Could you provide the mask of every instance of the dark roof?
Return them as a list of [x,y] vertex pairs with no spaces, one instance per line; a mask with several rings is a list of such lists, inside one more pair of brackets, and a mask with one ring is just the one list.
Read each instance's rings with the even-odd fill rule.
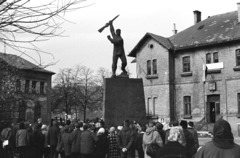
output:
[[235,12],[230,12],[223,14],[216,15],[208,18],[188,28],[169,38],[170,40],[173,44],[175,49],[182,49],[192,47],[197,47],[205,45],[209,45],[217,43],[220,43],[228,41],[239,40],[240,38],[240,25],[238,22],[238,15],[237,11],[233,11]]
[[40,72],[52,74],[56,74],[55,73],[44,69],[26,60],[19,56],[11,54],[0,53],[0,58],[2,59],[9,64],[10,64],[10,65],[22,70],[28,70]]
[[128,56],[135,57],[137,52],[141,47],[142,44],[145,40],[146,39],[150,37],[154,39],[160,44],[169,49],[179,50],[182,49],[194,48],[213,44],[226,42],[240,40],[240,22],[238,22],[238,12],[236,11],[232,11],[234,12],[230,12],[213,16],[209,17],[206,19],[172,36],[168,38],[165,38],[161,36],[155,35],[151,33],[146,33],[146,34],[138,43],[129,54]]
[[152,38],[156,40],[156,42],[157,42],[167,49],[172,49],[173,47],[169,39],[164,37],[160,36],[150,33],[146,33],[144,36],[133,49],[128,55],[128,56],[135,57],[136,57],[137,50],[138,51],[141,47],[141,46],[145,40],[149,39],[147,38]]

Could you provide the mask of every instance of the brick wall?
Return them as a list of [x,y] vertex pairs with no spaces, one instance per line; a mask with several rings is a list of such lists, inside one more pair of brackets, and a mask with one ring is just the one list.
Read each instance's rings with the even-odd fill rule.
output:
[[[155,109],[155,113],[156,119],[159,118],[164,118],[165,120],[169,120],[170,116],[170,97],[169,74],[169,53],[167,49],[152,39],[148,39],[142,46],[142,47],[138,53],[136,58],[137,62],[136,67],[137,65],[137,77],[143,79],[146,106],[146,110],[149,103],[149,110],[153,112],[153,98],[156,98]],[[148,78],[147,77],[146,72],[147,74],[147,60],[154,60],[152,59],[157,59],[157,76]],[[150,45],[153,45],[153,48],[150,48]],[[150,99],[149,102],[148,104],[148,99]]]
[[[202,77],[202,66],[206,59],[206,53],[218,52],[219,62],[223,62],[224,67],[220,73],[212,74],[208,74],[205,85],[205,100],[207,103],[207,96],[214,95],[220,95],[220,112],[224,119],[228,120],[232,127],[234,133],[236,136],[237,130],[236,123],[240,123],[240,119],[237,118],[236,115],[238,111],[237,99],[237,95],[240,91],[240,71],[234,71],[233,69],[236,65],[235,50],[240,48],[240,44],[236,44],[232,44],[224,45],[217,45],[213,47],[207,47],[199,49],[183,51],[180,51],[175,54],[175,66],[176,94],[176,98],[177,114],[178,112],[182,118],[183,114],[183,96],[191,96],[192,100],[191,104],[192,106],[192,114],[193,118],[199,117],[203,117],[205,113],[203,93],[204,92],[203,88]],[[182,77],[182,58],[185,56],[190,56],[192,76]],[[208,88],[210,82],[215,81],[217,86],[216,91],[210,91]]]

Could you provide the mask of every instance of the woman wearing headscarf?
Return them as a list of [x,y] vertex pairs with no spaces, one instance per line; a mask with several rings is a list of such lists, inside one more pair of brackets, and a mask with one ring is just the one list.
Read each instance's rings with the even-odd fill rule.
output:
[[208,158],[239,158],[240,156],[240,146],[234,143],[234,138],[232,133],[230,124],[226,121],[222,119],[220,119],[216,122],[215,122],[213,130],[213,137],[212,141],[209,142],[198,150],[199,151],[195,154],[195,158],[203,158],[201,157]]
[[105,129],[101,127],[98,131],[97,133],[98,141],[96,143],[96,149],[95,154],[96,152],[96,158],[105,158],[105,155],[106,157],[108,147],[106,146],[108,146],[107,139],[107,135],[105,133]]
[[109,131],[109,135],[107,136],[108,144],[108,158],[119,158],[120,154],[117,142],[117,137],[115,133],[115,128],[113,127],[111,127]]
[[178,158],[189,158],[192,156],[187,152],[186,148],[179,143],[181,138],[180,129],[179,127],[171,127],[169,133],[168,139],[168,143],[161,148],[157,151],[156,158],[173,158],[171,157]]

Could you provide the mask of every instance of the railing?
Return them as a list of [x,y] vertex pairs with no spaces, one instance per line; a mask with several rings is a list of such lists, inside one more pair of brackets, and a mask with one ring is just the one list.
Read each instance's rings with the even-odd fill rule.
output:
[[205,115],[200,121],[195,124],[195,129],[198,131],[202,129],[202,127],[206,124]]

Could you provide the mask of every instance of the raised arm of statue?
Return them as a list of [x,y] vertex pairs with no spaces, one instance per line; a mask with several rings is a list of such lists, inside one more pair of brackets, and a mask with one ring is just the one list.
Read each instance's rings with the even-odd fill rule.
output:
[[112,35],[113,39],[114,37],[116,34],[115,35],[115,30],[113,26],[112,21],[109,22],[110,27],[110,31]]

